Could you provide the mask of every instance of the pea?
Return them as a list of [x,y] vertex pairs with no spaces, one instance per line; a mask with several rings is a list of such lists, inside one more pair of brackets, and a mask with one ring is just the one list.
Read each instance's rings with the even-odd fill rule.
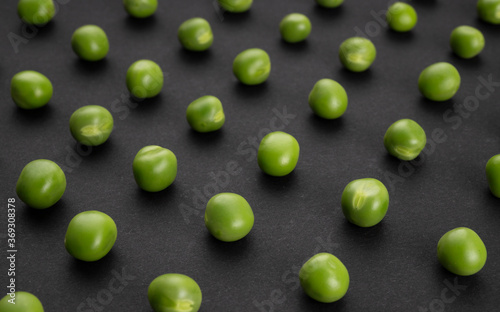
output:
[[98,61],[104,59],[108,53],[109,49],[109,44],[107,36],[103,29],[98,26],[94,25],[86,25],[78,28],[73,34],[71,39],[71,43],[73,51],[82,59],[88,61]]
[[51,21],[55,14],[55,6],[53,0],[19,0],[17,9],[19,17],[26,23],[28,24],[40,26],[44,25]]
[[374,61],[376,57],[376,49],[372,42],[368,39],[360,37],[353,37],[345,40],[341,45],[339,51],[339,56],[340,60],[344,67],[351,71],[356,72],[362,72],[367,70],[371,66]]
[[500,24],[500,0],[479,0],[477,4],[477,9],[479,17],[484,21],[493,24]]
[[499,198],[500,198],[500,154],[498,154],[490,158],[486,165],[486,173],[489,186],[490,189],[493,195]]
[[302,267],[299,272],[299,278],[301,286],[307,295],[317,301],[325,303],[330,303],[340,300],[346,293],[349,287],[349,274],[345,266],[338,258],[331,254],[327,253],[318,253],[309,259]]
[[159,65],[150,60],[138,60],[131,65],[127,71],[126,80],[127,86],[132,95],[137,98],[141,99],[154,97],[160,93],[162,89],[164,81],[163,73]]
[[482,33],[477,29],[473,27],[467,26],[459,26],[452,31],[450,38],[450,44],[452,49],[455,54],[463,58],[467,59],[472,58],[476,56],[484,49],[485,43],[485,39]]
[[454,66],[445,62],[440,62],[429,66],[423,70],[419,77],[418,84],[419,89],[423,96],[432,101],[445,101],[451,99],[459,89],[461,81],[460,74]]
[[323,7],[328,8],[335,8],[340,6],[344,1],[345,0],[316,0],[317,4],[318,4]]
[[256,48],[252,48],[244,51],[237,55],[233,63],[233,72],[237,79],[244,84],[249,85],[257,85],[262,83],[266,81],[270,74],[271,68],[271,64],[269,56],[264,50]]
[[50,100],[53,94],[53,87],[49,79],[41,73],[34,71],[22,71],[13,76],[11,83],[11,96],[18,107],[25,109],[35,109],[46,105]]
[[15,304],[10,303],[11,298],[10,295],[7,295],[0,300],[0,311],[5,312],[44,312],[43,306],[38,298],[32,294],[27,292],[19,291],[15,291]]
[[125,9],[130,16],[137,18],[145,18],[150,16],[154,14],[157,9],[158,4],[158,0],[123,0],[123,4]]
[[314,86],[309,95],[309,105],[315,114],[326,119],[335,119],[341,117],[347,109],[348,101],[348,97],[344,88],[336,81],[329,79],[320,79]]
[[193,51],[204,51],[210,48],[213,42],[213,35],[211,27],[208,21],[202,18],[192,18],[182,23],[178,30],[178,38],[183,47],[188,50]]
[[454,274],[464,276],[469,276],[475,274],[481,270],[485,264],[487,259],[487,253],[485,245],[477,233],[470,229],[465,227],[458,227],[444,234],[439,241],[437,247],[437,255],[441,265]]
[[233,13],[240,13],[248,11],[251,7],[252,6],[253,0],[218,0],[219,5],[226,11]]
[[104,107],[96,105],[87,105],[89,106],[84,106],[78,109],[71,115],[69,123],[71,133],[75,140],[84,145],[91,146],[97,146],[102,144],[107,141],[113,129],[114,123],[111,113]]
[[395,122],[389,127],[384,136],[384,143],[385,147],[390,154],[402,160],[408,161],[416,158],[426,145],[426,134],[419,124],[412,120],[408,119],[402,119]]
[[283,39],[287,42],[291,43],[295,43],[303,41],[307,39],[311,32],[312,27],[310,21],[307,16],[297,13],[293,13],[284,17],[280,24],[280,32]]
[[294,170],[299,159],[300,149],[298,142],[293,136],[287,133],[279,131],[268,133],[261,141],[258,150],[258,164],[262,171],[269,175],[279,177],[287,175]]
[[133,161],[133,171],[135,180],[139,187],[144,190],[150,192],[156,192],[164,190],[174,182],[177,174],[177,159],[174,153],[168,149],[154,145],[142,147],[136,155]]
[[154,279],[149,286],[148,291],[148,298],[151,306],[155,312],[195,312],[199,311],[202,301],[202,294],[199,285],[191,278],[182,274],[175,274],[171,273],[162,275]]
[[210,233],[219,240],[226,242],[233,242],[244,238],[251,230],[254,224],[254,214],[248,202],[240,195],[232,193],[221,193],[212,197],[207,204],[205,212],[205,224]]
[[387,22],[390,28],[398,32],[407,32],[411,30],[416,26],[418,19],[417,14],[414,8],[410,5],[406,3],[402,2],[396,2],[389,7],[386,16]]
[[66,178],[64,172],[57,164],[52,161],[44,159],[39,159],[30,162],[22,170],[16,185],[16,192],[19,198],[30,207],[37,209],[45,209],[50,207],[60,200],[64,193],[66,188]]
[[200,98],[192,102],[188,107],[186,113],[187,120],[190,126],[195,130],[199,132],[208,132],[215,131],[219,129],[223,126],[225,121],[225,117],[221,101],[217,98],[213,96],[208,95]]
[[64,241],[65,247],[69,254],[77,259],[88,262],[97,261],[107,255],[115,243],[117,238],[117,228],[115,223],[111,217],[102,212],[93,210],[79,213],[71,220],[68,226]]

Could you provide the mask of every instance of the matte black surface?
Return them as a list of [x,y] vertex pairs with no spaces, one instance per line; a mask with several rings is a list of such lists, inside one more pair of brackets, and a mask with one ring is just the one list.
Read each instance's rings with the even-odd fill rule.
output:
[[[450,1],[412,0],[419,15],[418,27],[409,34],[397,34],[380,26],[371,12],[379,12],[388,6],[385,0],[348,0],[337,10],[320,9],[312,0],[257,0],[249,13],[218,16],[211,0],[161,0],[157,14],[148,20],[129,19],[119,1],[65,0],[54,20],[18,45],[18,54],[9,41],[10,32],[26,37],[16,13],[16,0],[2,0],[0,6],[0,130],[1,136],[0,171],[1,206],[7,208],[7,198],[16,197],[15,184],[21,170],[30,160],[48,158],[65,167],[68,187],[60,203],[44,211],[29,209],[17,199],[17,287],[38,295],[47,311],[93,311],[85,303],[88,298],[101,301],[94,311],[151,311],[147,298],[147,287],[156,276],[174,271],[194,277],[204,292],[201,311],[260,311],[255,302],[266,304],[273,298],[273,310],[268,305],[261,311],[439,311],[496,311],[500,305],[500,242],[500,200],[493,197],[488,190],[484,169],[487,159],[500,152],[500,86],[467,115],[448,111],[474,93],[481,76],[499,82],[500,28],[478,21],[473,0]],[[63,240],[68,223],[76,213],[93,209],[105,212],[117,221],[119,237],[110,255],[92,264],[76,261],[65,250]],[[456,293],[444,290],[456,277],[441,268],[436,256],[437,241],[445,232],[459,226],[472,227],[487,245],[488,259],[484,269],[475,276],[454,280],[463,287]],[[212,238],[204,226],[203,213],[206,200],[217,191],[237,192],[246,198],[254,209],[256,223],[250,235],[237,243],[222,243]],[[299,287],[296,272],[306,259],[319,252],[330,252],[340,258],[349,270],[352,283],[346,296],[335,304],[320,304],[308,298]],[[377,177],[388,187],[391,201],[388,214],[381,224],[367,230],[350,225],[341,214],[340,199],[344,186],[354,178]],[[291,113],[283,130],[295,136],[302,147],[297,169],[286,178],[270,178],[259,171],[253,146],[271,126],[283,127],[277,114]],[[137,150],[152,143],[171,149],[179,159],[179,172],[175,184],[162,193],[150,194],[139,190],[133,178],[131,164]],[[400,118],[413,118],[425,129],[430,140],[435,129],[443,129],[447,139],[429,149],[418,166],[401,162],[387,155],[382,138],[389,125]],[[87,104],[99,104],[113,111],[116,126],[108,142],[77,159],[74,155],[76,146],[67,126],[72,111]],[[33,112],[17,109],[9,96],[9,81],[16,72],[29,69],[42,72],[51,79],[56,92],[48,106]],[[462,74],[462,86],[452,101],[434,104],[423,99],[416,88],[420,70],[439,60],[454,63]],[[124,74],[131,63],[144,57],[158,62],[167,75],[161,96],[129,107]],[[306,99],[315,82],[322,78],[336,79],[347,89],[350,104],[343,118],[329,122],[313,116]],[[356,35],[356,28],[370,31],[379,54],[370,71],[356,74],[343,70],[336,54],[343,39]],[[203,135],[191,131],[185,119],[185,109],[191,101],[208,93],[221,99],[228,119],[221,132]],[[257,46],[268,51],[272,60],[272,73],[265,85],[244,87],[232,76],[232,61],[240,51]],[[111,49],[106,61],[90,64],[78,60],[69,44],[74,29],[85,24],[98,24],[108,33]],[[211,22],[216,40],[207,53],[190,53],[182,50],[175,35],[181,22],[197,15]],[[463,61],[452,55],[447,42],[452,29],[463,24],[476,26],[486,35],[486,48],[478,58]],[[299,11],[311,17],[313,32],[304,44],[291,45],[281,42],[277,25],[286,14]],[[3,291],[7,283],[6,240],[6,208],[0,213],[1,253],[0,279]],[[108,285],[121,270],[132,277],[111,299],[106,297]],[[213,173],[223,177],[228,165],[238,168],[223,187],[213,190]],[[439,301],[443,293],[448,304]],[[209,194],[199,196],[194,189]]]

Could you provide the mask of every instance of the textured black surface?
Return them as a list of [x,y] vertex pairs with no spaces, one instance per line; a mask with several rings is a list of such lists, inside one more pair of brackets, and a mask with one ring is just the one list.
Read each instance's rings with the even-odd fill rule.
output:
[[[0,171],[1,206],[7,208],[7,198],[15,197],[15,182],[24,165],[35,159],[48,158],[65,167],[68,185],[62,200],[49,210],[37,211],[17,202],[17,287],[38,295],[47,311],[91,311],[85,300],[101,300],[94,311],[151,311],[146,294],[149,283],[158,275],[170,272],[184,273],[194,278],[202,288],[204,298],[201,311],[259,311],[256,302],[266,305],[261,311],[442,311],[496,311],[500,303],[500,244],[497,239],[500,222],[500,201],[489,193],[483,169],[488,159],[499,152],[500,86],[495,86],[474,112],[453,112],[454,102],[462,105],[468,96],[473,96],[481,78],[500,81],[498,62],[500,28],[477,21],[474,1],[412,1],[419,15],[419,24],[411,34],[398,34],[381,27],[371,12],[379,12],[387,6],[387,0],[347,0],[341,9],[327,10],[317,7],[312,0],[256,0],[250,13],[218,16],[211,0],[161,0],[157,14],[148,20],[129,19],[119,1],[65,1],[53,22],[29,36],[18,19],[14,0],[0,3],[0,130],[1,136]],[[237,192],[246,198],[254,209],[256,223],[250,235],[241,241],[229,244],[213,240],[203,225],[203,211],[208,195],[199,195],[196,190],[214,195],[214,175],[228,178],[217,191]],[[118,239],[110,255],[95,263],[80,263],[66,253],[63,243],[66,226],[75,214],[92,208],[112,215],[119,228]],[[304,261],[319,251],[332,252],[345,263],[352,279],[348,294],[336,304],[319,304],[305,296],[299,286],[296,273]],[[388,187],[391,201],[388,214],[381,224],[365,230],[351,225],[344,219],[340,207],[341,191],[350,180],[364,177],[378,178]],[[479,234],[488,248],[488,262],[477,276],[457,278],[440,267],[436,257],[436,243],[445,232],[460,225],[470,227]],[[293,174],[279,179],[266,176],[258,169],[253,145],[273,126],[284,126],[277,118],[285,113],[289,115],[283,130],[295,136],[302,147],[299,163]],[[152,195],[137,189],[130,166],[137,150],[150,143],[170,148],[179,158],[179,171],[176,182],[166,191]],[[115,118],[115,128],[108,142],[78,158],[73,157],[76,145],[68,130],[68,119],[74,110],[90,103],[110,108]],[[388,126],[399,118],[414,118],[426,131],[430,139],[442,130],[446,138],[428,149],[419,164],[403,163],[387,155],[381,140]],[[9,79],[20,70],[37,70],[48,76],[56,89],[49,106],[33,112],[18,110],[9,96]],[[417,79],[421,69],[437,61],[448,61],[456,65],[462,76],[462,87],[451,102],[433,103],[423,100],[417,89]],[[131,63],[144,57],[158,62],[167,75],[163,92],[156,98],[129,107],[124,74]],[[348,110],[340,120],[326,122],[313,116],[306,99],[314,83],[321,78],[333,78],[345,86],[350,99]],[[365,73],[355,74],[342,70],[336,54],[341,41],[356,34],[356,28],[370,31],[379,54],[374,66]],[[206,93],[221,98],[228,119],[221,132],[203,135],[191,131],[184,117],[187,104]],[[272,58],[272,73],[267,83],[254,87],[241,86],[232,75],[231,63],[238,52],[255,46],[267,50]],[[111,49],[106,60],[91,65],[77,59],[69,44],[74,29],[85,24],[98,24],[108,33]],[[216,40],[207,53],[187,53],[178,44],[175,31],[182,21],[195,16],[205,17],[212,25]],[[478,59],[460,60],[451,54],[447,40],[453,28],[464,23],[481,28],[488,44]],[[282,17],[291,12],[303,12],[311,18],[314,30],[305,44],[290,45],[280,41],[278,25]],[[7,283],[6,240],[6,210],[0,213],[1,251],[0,271],[2,290]],[[108,285],[122,269],[133,278],[108,299]],[[13,33],[24,37],[17,53],[9,41]],[[465,286],[454,292],[445,290],[453,281]]]

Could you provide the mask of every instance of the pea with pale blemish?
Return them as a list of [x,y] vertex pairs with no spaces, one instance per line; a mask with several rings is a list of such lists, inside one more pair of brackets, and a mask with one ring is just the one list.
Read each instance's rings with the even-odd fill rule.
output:
[[252,6],[253,0],[218,0],[219,5],[226,11],[233,13],[240,13],[248,11],[251,7]]
[[105,58],[109,50],[109,44],[107,36],[103,29],[98,26],[94,25],[86,25],[77,29],[73,34],[71,41],[72,48],[75,53],[82,59],[88,61],[97,61],[101,60]]
[[479,0],[477,3],[477,11],[480,18],[482,20],[488,23],[495,24],[500,24],[500,0]]
[[17,10],[19,16],[25,23],[33,25],[41,26],[46,24],[51,21],[54,16],[56,11],[55,6],[53,0],[19,0]]
[[152,281],[148,288],[148,298],[151,306],[155,312],[195,312],[199,311],[202,301],[202,293],[198,284],[191,278],[185,275],[171,273],[159,276]]
[[222,105],[221,101],[217,98],[213,96],[208,95],[200,98],[192,102],[188,107],[186,113],[186,117],[189,124],[195,131],[202,132],[210,132],[215,131],[221,128],[224,124],[225,120],[225,116]]
[[192,18],[182,23],[178,30],[178,39],[185,49],[192,51],[204,51],[208,49],[212,44],[214,39],[211,27],[209,23],[205,19],[201,18]]
[[175,180],[177,173],[177,159],[174,153],[168,149],[155,145],[151,145],[142,148],[136,155],[133,161],[133,172],[135,180],[139,187],[144,190],[150,192],[158,192],[163,190],[170,186]]
[[127,88],[134,97],[140,99],[151,98],[158,95],[162,91],[164,80],[164,76],[162,70],[158,64],[150,60],[143,59],[135,62],[127,69],[126,80]]
[[340,60],[344,67],[351,71],[356,72],[362,72],[367,70],[371,66],[374,61],[376,57],[376,49],[372,42],[368,39],[360,37],[353,37],[344,41],[341,45],[339,51],[339,56]]
[[24,109],[36,109],[44,106],[51,100],[53,93],[53,88],[52,84],[48,78],[39,72],[29,70],[20,72],[13,76],[10,89],[12,98],[17,106]]
[[114,123],[111,113],[104,107],[96,105],[87,105],[89,106],[84,106],[76,110],[71,116],[69,124],[70,124],[70,130],[73,137],[79,142],[84,145],[91,146],[97,146],[102,144],[107,141],[113,129]]
[[473,27],[464,25],[456,28],[452,31],[450,38],[450,45],[454,53],[460,57],[467,59],[472,58],[476,56],[481,53],[485,46],[485,39],[481,31]]
[[252,48],[244,51],[237,55],[233,63],[233,73],[241,83],[248,85],[257,85],[262,83],[266,81],[270,75],[271,67],[271,62],[268,54],[264,50],[256,48]]
[[387,130],[384,136],[384,143],[385,147],[390,154],[402,160],[408,161],[416,158],[425,147],[427,141],[425,132],[419,124],[412,120],[408,119],[402,119],[393,123]]

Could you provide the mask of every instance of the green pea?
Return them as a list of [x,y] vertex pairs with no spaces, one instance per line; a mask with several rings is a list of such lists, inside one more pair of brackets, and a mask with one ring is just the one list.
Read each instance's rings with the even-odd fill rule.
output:
[[300,42],[306,40],[310,33],[312,28],[311,23],[308,17],[302,14],[297,13],[293,13],[284,17],[280,24],[280,32],[283,39],[287,42],[291,43],[295,43]]
[[148,291],[148,298],[151,306],[155,312],[195,312],[199,311],[202,301],[202,293],[198,284],[191,278],[182,274],[175,274],[171,273],[162,275],[154,279],[149,286]]
[[13,76],[11,83],[11,96],[18,107],[25,109],[35,109],[46,105],[50,100],[53,94],[53,87],[49,79],[41,73],[34,71],[22,71]]
[[137,18],[145,18],[150,16],[154,14],[157,8],[158,4],[158,0],[123,0],[123,4],[125,9],[130,16]]
[[99,260],[109,253],[116,241],[117,237],[117,228],[115,223],[111,217],[102,212],[93,210],[79,213],[69,223],[64,241],[65,247],[69,254],[82,261],[91,262]]
[[499,154],[490,158],[486,165],[486,173],[489,186],[490,189],[494,196],[500,198],[500,154]]
[[18,179],[16,186],[16,192],[19,198],[30,207],[37,209],[45,209],[50,207],[60,200],[64,193],[66,188],[66,178],[64,172],[57,164],[52,161],[44,159],[40,159],[29,162],[23,169]]
[[233,13],[240,13],[248,11],[251,7],[252,6],[253,0],[218,0],[219,5],[226,11]]
[[347,220],[352,223],[361,227],[370,227],[375,225],[382,221],[387,212],[389,204],[389,195],[387,190],[383,183],[376,179],[370,178],[364,178],[355,180],[349,183],[343,191],[341,199],[342,211]]
[[158,64],[150,60],[138,60],[131,65],[127,71],[126,80],[127,86],[132,95],[137,98],[141,99],[154,97],[160,93],[162,89],[164,81],[164,78],[162,70]]
[[19,0],[17,9],[19,17],[26,23],[28,24],[40,26],[44,25],[51,21],[55,14],[55,6],[53,0]]
[[353,37],[345,40],[341,45],[339,51],[339,56],[340,60],[344,67],[351,71],[356,72],[362,72],[367,70],[371,66],[374,61],[376,57],[376,49],[372,42],[368,39],[360,37]]
[[429,66],[423,70],[419,77],[418,84],[419,89],[423,96],[432,101],[445,101],[451,99],[459,89],[461,82],[460,74],[454,66],[445,62],[440,62]]
[[8,294],[0,300],[0,311],[5,312],[44,312],[43,306],[38,298],[32,294],[27,292],[19,291],[15,291],[15,305],[8,301],[12,299]]
[[338,258],[331,254],[327,253],[318,253],[309,259],[302,267],[299,272],[299,278],[301,286],[307,295],[317,301],[325,303],[330,303],[340,300],[346,293],[349,287],[350,280],[348,271],[342,262]]
[[317,4],[318,4],[323,7],[328,8],[335,8],[340,6],[344,1],[345,0],[316,0]]
[[205,224],[210,233],[219,240],[226,242],[233,242],[244,238],[251,230],[254,224],[254,214],[248,202],[240,195],[232,193],[221,193],[212,197],[207,204],[205,212]]
[[493,24],[500,24],[500,0],[479,0],[477,4],[477,9],[479,17],[484,21]]
[[192,102],[188,107],[186,113],[187,120],[190,126],[195,130],[199,132],[210,132],[215,131],[219,129],[223,126],[225,121],[225,117],[221,101],[217,98],[213,96],[208,95],[200,98]]
[[96,105],[87,105],[89,106],[84,106],[78,109],[71,115],[69,123],[71,133],[75,140],[84,145],[91,146],[97,146],[102,144],[107,141],[113,129],[114,124],[112,115],[106,108]]
[[136,155],[133,161],[133,171],[135,180],[140,188],[149,192],[156,192],[164,190],[174,182],[177,174],[177,159],[174,153],[168,149],[155,145],[150,145],[142,148]]
[[202,18],[192,18],[182,23],[178,30],[178,39],[185,49],[192,51],[204,51],[210,48],[213,42],[213,35],[211,27],[208,21]]
[[482,33],[477,29],[473,27],[467,26],[459,26],[452,31],[450,38],[450,44],[452,49],[455,54],[463,58],[467,59],[472,58],[476,56],[484,49],[485,43],[485,39]]
[[414,8],[410,5],[406,3],[402,2],[396,2],[389,7],[386,16],[387,22],[390,28],[398,32],[407,32],[411,30],[416,26],[418,19],[417,14]]
[[437,245],[437,255],[441,265],[454,274],[464,276],[468,276],[478,273],[484,266],[487,259],[487,251],[483,242],[476,232],[466,227],[460,227],[451,230],[442,236]]
[[319,116],[326,119],[335,119],[341,117],[347,109],[348,101],[348,97],[344,88],[336,81],[329,79],[320,79],[314,86],[309,95],[309,104],[314,113]]
[[385,147],[390,154],[402,160],[408,161],[416,158],[424,148],[426,145],[426,134],[419,124],[412,120],[408,119],[402,119],[395,122],[389,127],[384,136],[384,143]]
[[78,28],[73,34],[71,39],[71,43],[73,51],[82,59],[88,61],[98,61],[104,59],[108,53],[109,49],[109,44],[107,36],[103,29],[95,25],[86,25]]
[[278,177],[285,176],[292,172],[295,168],[299,158],[300,148],[296,139],[291,135],[287,133],[279,131],[268,133],[261,141],[258,150],[258,164],[262,171],[269,175]]
[[249,85],[255,85],[260,84],[266,81],[270,74],[271,68],[271,64],[269,56],[265,51],[261,49],[253,48],[244,51],[237,55],[233,63],[233,72],[237,79],[244,84]]

